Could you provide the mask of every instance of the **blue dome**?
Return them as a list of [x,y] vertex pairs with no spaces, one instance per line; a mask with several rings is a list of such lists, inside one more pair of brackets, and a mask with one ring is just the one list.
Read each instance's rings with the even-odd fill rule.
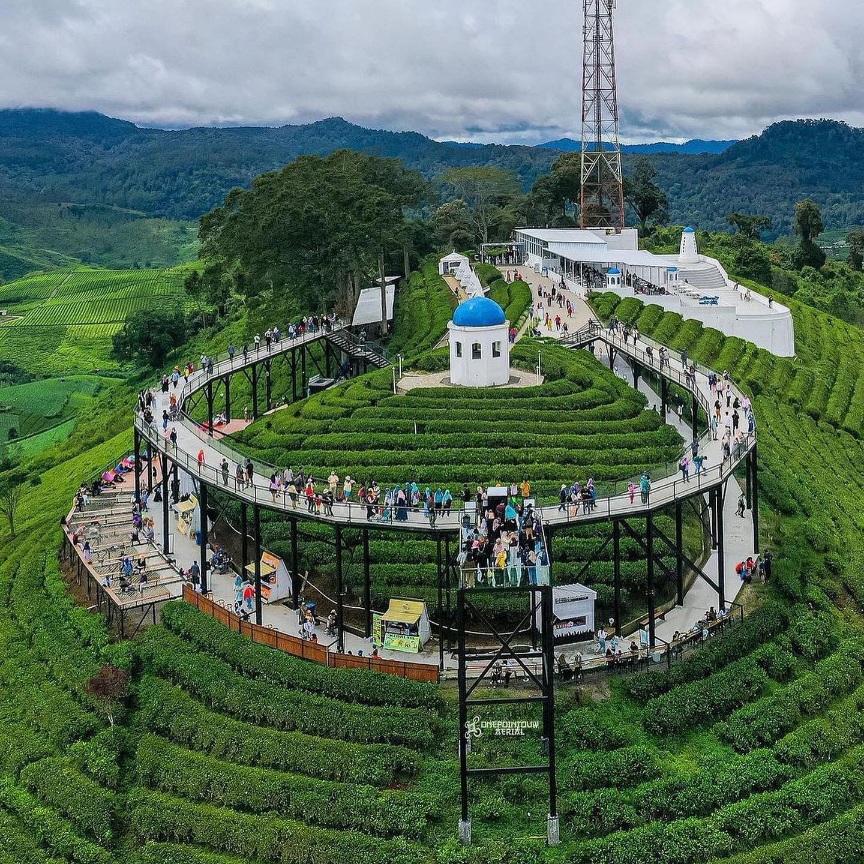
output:
[[691,227],[686,227],[683,233],[695,233],[695,230]]
[[462,302],[457,308],[453,316],[453,324],[460,327],[475,328],[496,326],[504,324],[506,320],[503,309],[494,301],[485,297],[475,297]]
[[608,270],[608,275],[620,275],[621,271],[618,268],[614,267]]

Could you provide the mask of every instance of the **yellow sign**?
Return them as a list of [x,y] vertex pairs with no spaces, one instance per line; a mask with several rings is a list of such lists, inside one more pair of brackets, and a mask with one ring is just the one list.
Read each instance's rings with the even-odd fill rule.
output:
[[420,649],[420,640],[419,636],[408,636],[392,633],[386,633],[384,640],[384,648],[396,651],[419,653]]
[[378,646],[382,646],[384,638],[384,627],[381,614],[379,613],[373,613],[372,620],[372,640],[374,645]]

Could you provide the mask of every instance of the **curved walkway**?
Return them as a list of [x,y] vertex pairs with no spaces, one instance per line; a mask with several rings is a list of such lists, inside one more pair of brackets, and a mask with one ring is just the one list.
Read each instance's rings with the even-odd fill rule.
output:
[[[406,520],[394,521],[367,520],[367,507],[359,503],[335,502],[332,516],[308,512],[303,500],[294,508],[286,494],[272,495],[269,489],[269,475],[281,471],[280,467],[259,463],[255,467],[252,483],[239,488],[233,476],[237,463],[246,463],[246,457],[227,443],[211,436],[182,412],[184,402],[211,380],[261,361],[266,355],[263,347],[256,353],[250,353],[245,362],[242,357],[220,360],[209,374],[202,371],[194,372],[177,395],[181,418],[170,425],[178,431],[176,449],[161,432],[156,419],[167,406],[168,394],[157,393],[153,423],[149,426],[139,412],[135,419],[135,428],[154,449],[164,453],[192,476],[211,486],[219,487],[239,500],[300,518],[330,524],[418,532],[455,531],[461,526],[462,511],[440,514],[434,528],[422,512],[408,510]],[[665,476],[653,478],[648,502],[643,502],[638,491],[633,501],[626,490],[596,499],[596,505],[590,513],[571,516],[569,507],[562,509],[553,504],[541,506],[543,521],[550,526],[606,521],[614,517],[642,517],[675,503],[701,494],[720,485],[731,475],[756,445],[756,433],[746,434],[742,443],[733,447],[731,455],[724,460],[721,443],[707,432],[699,439],[699,453],[705,456],[705,467],[687,482],[682,479],[677,462],[667,467]],[[698,368],[693,379],[685,376],[679,362],[676,369],[669,362],[660,367],[657,351],[660,345],[640,335],[635,341],[593,324],[568,340],[574,346],[601,344],[610,349],[690,392],[710,417],[713,399],[708,382],[708,369]],[[271,347],[270,357],[286,352],[301,345],[327,338],[329,333],[318,331],[293,340],[285,339]],[[224,482],[220,466],[224,457],[230,464],[228,480]],[[743,401],[744,395],[733,383],[732,394]],[[198,453],[204,454],[199,464]]]

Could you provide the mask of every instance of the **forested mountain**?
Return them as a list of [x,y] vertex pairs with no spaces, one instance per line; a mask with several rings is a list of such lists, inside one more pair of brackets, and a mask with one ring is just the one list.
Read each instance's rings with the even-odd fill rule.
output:
[[[622,145],[622,151],[626,153],[637,153],[646,154],[657,153],[714,154],[721,153],[737,142],[733,140],[714,140],[692,139],[682,144],[676,144],[668,142],[662,142]],[[581,152],[581,142],[567,137],[537,145],[542,148],[567,152]]]
[[[232,187],[248,185],[254,176],[285,165],[301,154],[327,154],[341,147],[398,159],[431,179],[454,167],[489,165],[512,170],[527,191],[561,153],[548,147],[490,145],[470,146],[434,141],[417,133],[363,129],[337,117],[306,125],[275,128],[198,128],[176,131],[143,128],[94,113],[68,113],[39,109],[0,110],[0,227],[0,255],[20,256],[24,268],[36,249],[47,249],[104,264],[121,257],[126,266],[173,263],[170,250],[186,237],[176,220],[193,220],[221,202]],[[671,221],[707,228],[726,228],[725,215],[731,211],[764,213],[774,220],[774,234],[787,233],[795,202],[808,196],[821,206],[827,229],[864,224],[864,131],[831,120],[776,123],[759,136],[736,143],[720,154],[648,153],[669,196]],[[124,224],[121,236],[105,230],[108,223]],[[96,237],[109,237],[95,250]],[[625,154],[625,168],[636,155]]]

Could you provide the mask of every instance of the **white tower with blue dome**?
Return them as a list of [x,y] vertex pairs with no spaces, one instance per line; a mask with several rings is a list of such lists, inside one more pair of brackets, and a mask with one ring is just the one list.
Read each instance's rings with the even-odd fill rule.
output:
[[449,325],[450,369],[450,383],[454,385],[476,387],[500,386],[508,383],[510,379],[509,342],[509,324],[500,305],[487,297],[475,297],[464,301],[457,308]]

